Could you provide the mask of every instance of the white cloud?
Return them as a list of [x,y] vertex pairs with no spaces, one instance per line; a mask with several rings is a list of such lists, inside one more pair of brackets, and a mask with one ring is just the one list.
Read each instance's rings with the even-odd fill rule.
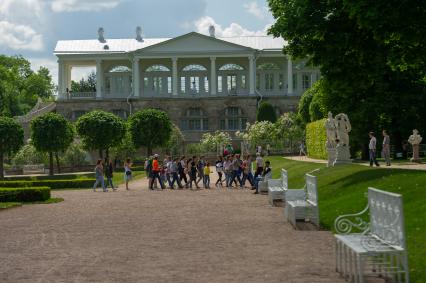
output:
[[244,4],[244,7],[248,13],[249,13],[260,19],[265,19],[268,11],[266,7],[259,7],[259,6],[256,1],[252,1],[252,2]]
[[24,50],[39,51],[43,49],[43,44],[42,35],[36,32],[31,26],[12,23],[8,21],[0,21],[0,45],[5,46],[11,49],[16,50]]
[[34,20],[34,18],[40,18],[42,13],[42,5],[41,0],[0,0],[0,14],[4,19],[8,19],[10,21],[20,21],[24,20],[27,21],[30,19]]
[[223,27],[219,24],[217,24],[213,18],[208,16],[204,16],[194,22],[195,27],[197,32],[204,34],[209,34],[208,30],[210,25],[213,25],[215,28],[215,32],[216,36],[221,37],[249,36],[261,36],[267,34],[267,30],[270,25],[266,25],[263,30],[253,31],[246,29],[237,23],[232,23],[227,27]]
[[98,11],[111,9],[116,7],[123,1],[121,0],[64,0],[53,0],[51,4],[51,9],[55,12],[61,12],[90,11]]

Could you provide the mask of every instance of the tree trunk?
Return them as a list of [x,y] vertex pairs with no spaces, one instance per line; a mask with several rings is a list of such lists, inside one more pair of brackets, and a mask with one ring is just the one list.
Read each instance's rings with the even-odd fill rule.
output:
[[59,156],[58,152],[55,152],[55,156],[57,165],[57,172],[60,173],[61,173],[59,158]]
[[103,150],[101,149],[99,149],[99,158],[102,159],[103,159]]
[[106,153],[106,157],[108,160],[109,156],[109,148],[107,148],[105,152]]
[[0,179],[4,179],[4,156],[3,152],[0,152]]
[[152,156],[152,147],[151,146],[147,146],[147,150],[148,156]]
[[49,152],[49,175],[52,176],[54,175],[54,171],[52,170],[54,170],[53,159],[53,152]]

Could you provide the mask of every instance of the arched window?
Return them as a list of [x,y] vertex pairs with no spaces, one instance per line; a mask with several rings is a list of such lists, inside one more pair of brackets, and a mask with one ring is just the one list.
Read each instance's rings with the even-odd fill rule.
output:
[[188,108],[183,119],[181,121],[181,130],[186,131],[203,131],[208,130],[209,126],[208,125],[208,119],[201,108],[197,107],[190,107],[192,108]]
[[146,68],[145,72],[170,72],[170,69],[163,65],[153,65]]
[[232,131],[239,130],[243,130],[246,128],[247,118],[242,111],[242,109],[238,107],[228,107],[224,110],[224,114],[223,119],[220,120],[220,129],[223,130],[228,130]]
[[109,71],[111,73],[129,72],[131,72],[131,69],[129,67],[125,66],[116,66],[112,67]]
[[259,64],[257,67],[258,70],[280,70],[281,68],[275,63],[262,63],[264,64]]
[[241,66],[237,64],[229,63],[231,64],[226,64],[219,68],[220,71],[241,71],[245,69]]
[[204,66],[197,64],[190,64],[192,65],[188,65],[183,68],[182,71],[207,71],[207,70]]

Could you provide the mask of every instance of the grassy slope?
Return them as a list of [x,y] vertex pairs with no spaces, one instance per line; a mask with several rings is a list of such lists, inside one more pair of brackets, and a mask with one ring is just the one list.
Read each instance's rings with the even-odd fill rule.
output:
[[374,168],[358,165],[348,165],[331,168],[326,168],[324,164],[318,164],[305,162],[293,161],[279,157],[269,157],[272,165],[274,178],[279,178],[280,168],[286,168],[289,173],[289,188],[301,188],[304,183],[303,175],[307,172],[317,168],[322,169],[314,174],[318,177],[320,215],[321,225],[328,229],[333,230],[334,220],[338,215],[359,212],[366,206],[366,199],[364,195],[368,187],[372,187],[398,193],[403,195],[406,233],[409,254],[410,274],[414,282],[420,279],[420,274],[426,274],[426,226],[425,222],[426,212],[426,171]]

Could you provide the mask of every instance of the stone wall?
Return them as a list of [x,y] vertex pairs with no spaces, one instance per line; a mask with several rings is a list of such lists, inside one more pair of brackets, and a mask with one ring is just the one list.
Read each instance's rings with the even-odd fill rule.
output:
[[[198,107],[202,109],[206,118],[209,120],[209,131],[182,131],[185,137],[188,142],[198,142],[203,133],[213,131],[220,130],[220,120],[224,118],[226,107],[239,107],[244,117],[251,123],[256,122],[257,98],[244,96],[241,97],[233,96],[228,97],[213,97],[191,98],[143,98],[131,100],[131,106],[133,112],[143,109],[150,108],[155,108],[163,110],[168,113],[173,123],[179,126],[181,121],[186,115],[188,108]],[[77,100],[57,101],[56,111],[68,119],[73,120],[77,119],[76,113],[80,114],[98,109],[112,112],[115,111],[120,111],[129,113],[130,106],[124,99],[104,99],[102,100],[89,99],[85,100]],[[296,110],[300,97],[295,96],[265,97],[263,100],[272,104],[275,108],[278,115]],[[233,137],[236,131],[229,131]]]

